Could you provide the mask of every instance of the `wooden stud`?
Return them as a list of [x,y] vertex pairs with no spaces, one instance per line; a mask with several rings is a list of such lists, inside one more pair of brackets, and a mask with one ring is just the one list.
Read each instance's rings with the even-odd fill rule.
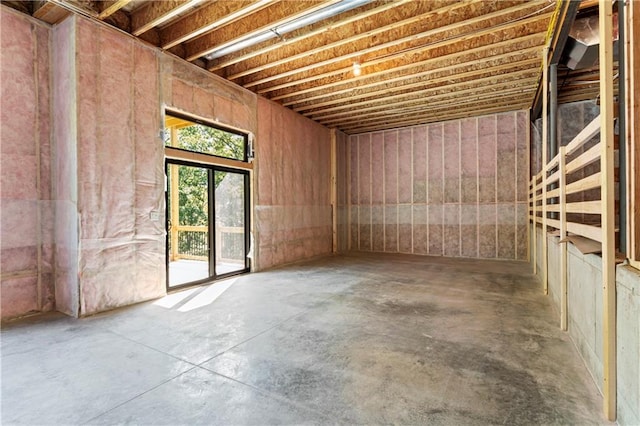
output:
[[[562,241],[567,237],[566,204],[566,177],[567,173],[566,162],[566,146],[559,146],[559,163],[558,167],[559,175],[559,201],[560,241]],[[568,326],[568,287],[567,276],[568,272],[567,265],[567,243],[560,243],[560,300],[561,322],[560,326],[561,330],[566,331]]]
[[543,78],[542,76],[543,92],[542,123],[542,168],[543,172],[542,177],[542,239],[542,281],[545,295],[548,295],[548,249],[547,226],[547,175],[545,171],[548,158],[548,67],[548,60],[549,50],[546,46],[543,51]]
[[537,203],[535,198],[537,191],[537,184],[535,175],[531,182],[533,193],[530,199],[532,206],[532,214],[533,218],[532,223],[532,236],[533,242],[531,250],[532,252],[532,262],[533,274],[537,276],[537,225],[536,221],[537,217]]
[[[390,104],[388,109],[385,109],[384,105],[368,108],[362,108],[364,111],[352,114],[352,117],[342,113],[340,117],[333,118],[327,117],[313,117],[313,119],[326,126],[336,126],[361,125],[373,122],[378,122],[382,119],[386,120],[396,117],[401,117],[406,118],[407,114],[420,112],[427,113],[427,116],[441,114],[445,111],[450,111],[450,108],[462,108],[463,110],[473,105],[486,104],[488,99],[492,99],[490,95],[478,96],[471,96],[465,100],[457,100],[459,97],[451,99],[451,95],[449,95],[449,100],[443,100],[433,104],[426,105],[418,101],[410,103]],[[494,104],[493,107],[504,105],[512,105],[515,103],[521,103],[522,98],[532,94],[535,89],[535,82],[533,79],[531,86],[526,90],[519,89],[512,91],[496,90],[493,94],[493,99],[500,98],[500,103]],[[472,87],[471,92],[478,89]]]
[[338,253],[338,211],[337,188],[337,139],[336,128],[330,129],[331,147],[331,195],[332,217],[332,249],[333,253]]
[[437,111],[433,111],[429,112],[428,109],[422,112],[417,112],[413,114],[399,114],[389,118],[383,119],[380,118],[364,124],[356,124],[349,126],[344,126],[343,131],[350,134],[359,133],[365,133],[378,130],[381,128],[387,129],[403,127],[420,124],[445,121],[444,118],[451,119],[464,118],[473,116],[477,116],[479,108],[484,105],[483,113],[488,114],[527,109],[528,104],[526,100],[522,100],[519,104],[508,104],[500,105],[489,108],[486,107],[486,102],[480,102],[476,104],[472,104],[465,108],[459,108],[452,112],[444,108]]
[[627,180],[628,184],[627,199],[628,212],[627,217],[628,222],[627,233],[628,237],[627,252],[630,264],[640,270],[640,99],[637,95],[640,91],[640,4],[636,1],[627,1],[626,25],[625,32],[627,39],[625,44],[626,84],[626,107],[627,115],[626,119],[627,149]]
[[601,129],[600,133],[602,146],[601,163],[602,182],[601,195],[603,206],[601,217],[602,229],[602,246],[603,308],[603,390],[604,402],[603,407],[606,418],[610,421],[616,421],[616,320],[615,239],[614,138],[613,85],[613,56],[612,23],[613,5],[611,0],[599,0],[599,54],[600,76],[600,105]]
[[[445,93],[439,96],[432,96],[438,101],[425,104],[424,101],[408,99],[395,102],[390,102],[387,108],[383,105],[372,106],[354,110],[350,115],[345,112],[337,113],[319,117],[309,116],[314,120],[326,126],[343,126],[354,123],[358,124],[390,118],[394,116],[404,116],[408,113],[422,111],[436,114],[440,111],[451,111],[451,108],[467,108],[472,105],[486,103],[490,100],[500,99],[500,103],[494,103],[494,107],[502,105],[512,105],[516,102],[520,103],[524,97],[535,91],[535,78],[531,78],[529,86],[518,87],[505,90],[504,86],[496,86],[492,98],[490,93],[481,93],[485,90],[474,87],[466,90],[454,91],[447,93],[443,90],[439,90],[435,93]],[[430,96],[426,96],[422,99],[430,99]],[[470,95],[464,99],[465,93]],[[493,87],[487,84],[488,89]],[[442,99],[443,95],[447,99]]]
[[[179,166],[174,164],[170,164],[170,194],[171,206],[170,204],[171,224],[170,234],[171,244],[170,261],[174,261],[178,259],[178,248],[179,244],[178,237],[178,227],[180,222],[179,213]],[[174,147],[178,147],[178,132],[175,127],[171,127],[170,145]]]

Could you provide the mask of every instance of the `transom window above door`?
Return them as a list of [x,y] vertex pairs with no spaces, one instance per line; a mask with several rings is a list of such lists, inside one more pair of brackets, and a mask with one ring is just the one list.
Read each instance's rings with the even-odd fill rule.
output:
[[219,157],[247,162],[247,153],[248,135],[232,130],[219,128],[190,118],[182,117],[177,114],[172,113],[165,118],[165,126],[172,132],[165,139],[165,145],[189,151],[213,155]]

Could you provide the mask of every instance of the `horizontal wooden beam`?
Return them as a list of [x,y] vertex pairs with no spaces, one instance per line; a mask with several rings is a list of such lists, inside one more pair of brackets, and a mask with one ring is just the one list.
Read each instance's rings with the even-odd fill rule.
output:
[[40,20],[53,25],[59,23],[71,13],[70,11],[53,2],[49,0],[45,0],[43,1],[38,1],[34,2],[33,7],[33,12],[32,16]]
[[[362,124],[368,122],[374,122],[395,115],[401,115],[416,112],[431,113],[435,113],[439,111],[451,111],[456,108],[463,108],[471,105],[486,104],[490,98],[486,93],[484,96],[469,96],[468,99],[461,97],[439,102],[435,104],[425,103],[400,104],[391,106],[387,109],[381,108],[377,110],[360,113],[356,113],[352,116],[345,116],[334,118],[316,120],[327,127],[338,126],[344,126],[354,124]],[[499,103],[492,102],[492,105],[503,105],[511,103],[517,103],[528,97],[526,92],[524,95],[520,89],[516,93],[500,92],[495,93],[500,99]],[[528,94],[535,89],[535,82],[531,82]],[[477,108],[483,110],[482,105]]]
[[[473,60],[449,66],[398,78],[376,82],[375,85],[369,87],[383,86],[384,88],[376,90],[358,90],[358,94],[353,94],[355,88],[339,91],[332,99],[321,102],[312,102],[311,97],[303,102],[287,102],[282,104],[286,106],[304,104],[291,109],[301,113],[308,110],[369,98],[381,96],[389,96],[397,92],[406,92],[432,85],[449,81],[453,78],[458,80],[477,77],[486,74],[503,72],[508,73],[510,68],[520,68],[530,67],[540,62],[538,58],[512,62],[503,63],[491,67],[490,63],[496,58],[488,58],[491,60]],[[316,99],[329,98],[328,94],[312,97]],[[441,75],[444,71],[449,73],[444,76],[433,78],[433,74]],[[511,52],[503,57],[523,54]],[[418,81],[404,85],[407,80]],[[338,94],[349,94],[349,96],[338,96]],[[469,67],[474,69],[467,71]]]
[[600,160],[601,148],[600,142],[567,164],[566,166],[567,174],[572,173],[589,165],[595,162]]
[[[423,3],[413,2],[408,5],[412,7],[421,6],[427,6],[423,12],[413,14],[404,19],[396,20],[397,16],[380,16],[374,22],[373,28],[363,31],[363,22],[358,22],[351,25],[351,30],[343,29],[344,32],[352,35],[330,42],[326,42],[312,49],[308,49],[303,45],[291,48],[299,53],[291,55],[284,52],[278,56],[278,52],[251,61],[246,61],[240,64],[244,70],[232,72],[227,78],[232,80],[301,59],[313,59],[314,63],[320,63],[317,59],[319,54],[324,54],[332,57],[331,62],[335,62],[353,55],[362,55],[371,51],[397,45],[406,41],[412,41],[419,37],[426,37],[432,32],[446,31],[449,26],[437,28],[437,23],[434,23],[435,28],[429,31],[425,31],[417,36],[406,36],[383,44],[378,47],[369,46],[371,38],[386,32],[395,30],[422,22],[428,22],[433,21],[433,15],[454,14],[457,9],[467,7],[483,0],[472,0],[468,2],[455,2],[436,9],[429,9],[430,3]],[[331,50],[343,46],[348,47],[352,52],[348,55],[333,54]],[[361,40],[367,45],[356,44]]]
[[399,0],[390,2],[373,2],[324,20],[317,24],[297,30],[288,33],[284,39],[270,40],[264,42],[258,45],[247,48],[237,52],[231,53],[220,58],[214,59],[208,62],[207,67],[210,71],[215,71],[246,60],[304,41],[328,31],[333,31],[343,26],[389,10],[398,7],[411,0]]
[[338,127],[347,134],[365,133],[392,128],[397,128],[450,120],[469,117],[480,116],[487,114],[491,114],[526,109],[530,104],[523,102],[519,104],[511,104],[485,108],[480,105],[474,105],[467,109],[445,110],[430,114],[421,114],[414,116],[404,116],[394,117],[387,120],[377,120],[375,124],[364,125],[357,125]]
[[204,34],[216,28],[232,23],[275,2],[277,0],[226,0],[224,1],[206,2],[205,4],[189,14],[170,24],[166,27],[160,30],[160,40],[162,48],[168,49]]
[[[374,99],[369,99],[357,102],[307,112],[303,114],[313,119],[319,119],[362,112],[382,107],[386,108],[401,103],[407,103],[413,100],[429,104],[432,100],[432,96],[454,95],[458,96],[472,94],[477,91],[481,93],[487,87],[480,87],[494,85],[496,90],[506,86],[512,89],[514,84],[518,86],[526,86],[537,77],[538,69],[529,69],[505,75],[493,75],[473,80],[457,81],[451,77],[451,83],[438,86],[431,86],[410,92],[387,96],[379,96]],[[429,102],[424,101],[429,98]],[[354,111],[355,107],[360,107]]]
[[[428,104],[399,105],[395,108],[383,109],[377,111],[361,114],[351,117],[338,118],[327,120],[317,120],[322,124],[328,127],[336,126],[340,127],[357,124],[375,123],[380,120],[395,116],[404,116],[414,113],[422,113],[425,115],[433,114],[439,111],[451,111],[457,108],[463,108],[471,105],[486,104],[488,99],[492,96],[486,95],[484,96],[474,96],[464,100],[441,102],[435,105]],[[497,93],[493,95],[494,100],[496,96],[500,97],[500,105],[507,105],[513,103],[521,102],[523,98],[522,94],[519,90],[518,93],[512,94]],[[531,97],[535,88],[535,82],[532,81],[529,90]],[[481,107],[473,107],[481,111]]]
[[[444,34],[452,28],[445,27],[437,28],[422,33],[392,41],[368,48],[330,58],[323,61],[313,62],[307,65],[270,75],[262,77],[259,74],[256,79],[242,84],[244,87],[249,88],[253,87],[292,76],[293,75],[324,67],[343,61],[348,60],[378,51],[395,47],[406,42],[414,42],[422,38],[433,37],[436,39],[438,34]],[[455,36],[434,41],[424,46],[412,50],[412,52],[416,52],[434,49],[456,43],[464,43],[479,37],[490,34],[494,34],[503,29],[507,29],[517,27],[520,31],[523,28],[527,31],[537,23],[546,21],[550,18],[551,14],[547,13],[530,17],[512,22],[505,23],[478,30],[473,28],[469,31]],[[406,55],[406,51],[403,50],[394,53]],[[457,22],[456,27],[462,25]]]
[[602,182],[601,177],[601,173],[597,172],[587,177],[572,183],[566,185],[566,193],[570,194],[600,187]]
[[[425,59],[419,60],[415,59],[409,63],[399,64],[387,64],[387,62],[398,60],[404,60],[404,54],[400,53],[361,63],[361,65],[365,72],[359,76],[352,76],[352,66],[345,67],[322,75],[304,78],[257,90],[257,93],[262,94],[308,83],[308,87],[301,87],[296,90],[272,96],[271,100],[279,100],[318,91],[323,91],[341,85],[359,85],[368,80],[377,82],[394,73],[405,72],[413,74],[416,68],[433,66],[442,61],[449,61],[453,63],[461,57],[470,57],[480,53],[484,54],[493,51],[499,51],[506,48],[508,52],[514,52],[520,47],[525,49],[535,46],[539,49],[539,45],[544,39],[545,33],[535,33],[495,43],[490,43],[470,49],[464,49],[436,57],[430,57],[425,54]],[[324,82],[318,80],[326,77],[336,77],[336,81]],[[378,66],[383,69],[367,72],[366,68]]]
[[196,152],[188,151],[172,147],[165,147],[165,157],[168,159],[188,161],[200,164],[213,164],[238,169],[249,170],[253,170],[253,164],[246,162],[225,158],[215,156]]
[[104,0],[99,2],[101,9],[98,15],[98,19],[103,20],[112,15],[124,7],[133,0]]
[[566,155],[571,155],[578,149],[600,132],[600,115],[598,115],[582,130],[567,144],[566,149]]
[[186,59],[192,61],[215,51],[234,44],[239,41],[256,36],[262,32],[272,29],[283,24],[311,13],[335,3],[341,0],[329,0],[317,1],[282,1],[270,4],[263,9],[239,19],[232,25],[225,25],[185,43]]
[[153,1],[148,3],[131,13],[131,30],[132,34],[137,36],[161,24],[170,20],[194,7],[204,0],[164,0],[162,1]]

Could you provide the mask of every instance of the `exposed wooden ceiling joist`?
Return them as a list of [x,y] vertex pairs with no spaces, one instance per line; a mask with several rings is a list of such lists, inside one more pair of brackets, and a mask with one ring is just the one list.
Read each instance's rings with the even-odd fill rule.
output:
[[145,32],[166,22],[192,8],[204,0],[165,0],[160,2],[160,1],[151,2],[131,13],[131,33],[137,36]]
[[500,96],[500,103],[491,102],[491,106],[506,105],[516,102],[520,102],[524,95],[533,93],[535,89],[535,81],[532,81],[531,87],[527,90],[518,90],[514,92],[498,92],[492,95],[488,94],[474,96],[462,102],[454,103],[448,102],[424,105],[408,106],[400,108],[391,108],[386,111],[377,113],[371,113],[356,117],[352,117],[347,120],[319,120],[322,124],[330,126],[340,126],[344,127],[353,126],[360,126],[376,124],[382,119],[388,119],[394,117],[407,117],[415,113],[423,113],[427,110],[434,114],[438,110],[462,107],[467,109],[470,105],[484,103],[487,107],[487,102],[491,99],[495,99],[496,95]]
[[[467,3],[460,2],[446,5],[435,10],[429,7],[417,8],[413,14],[404,19],[397,15],[393,14],[394,10],[386,10],[384,14],[375,15],[375,23],[368,26],[362,25],[370,20],[353,22],[352,24],[341,26],[340,31],[324,32],[322,37],[317,37],[317,42],[314,43],[315,48],[309,48],[308,44],[303,46],[298,44],[287,46],[287,52],[282,47],[280,55],[264,55],[258,58],[247,59],[241,63],[242,71],[238,65],[230,66],[226,78],[233,80],[304,58],[308,58],[313,54],[313,60],[317,61],[317,55],[330,56],[341,47],[345,45],[350,45],[351,49],[356,51],[355,55],[366,53],[362,48],[362,44],[370,42],[371,37],[409,25],[413,25],[436,14],[454,13],[458,8],[467,7]],[[402,39],[393,41],[393,45],[400,43],[404,40]],[[421,36],[425,37],[428,35],[423,32]],[[347,33],[346,37],[340,36]],[[419,5],[425,3],[413,3]],[[288,52],[300,52],[292,54]],[[482,0],[472,0],[477,2]]]
[[105,19],[121,9],[131,2],[133,0],[104,0],[99,3],[101,9],[97,18],[102,20]]
[[207,55],[217,50],[231,45],[241,40],[253,37],[262,32],[273,28],[322,8],[338,2],[340,0],[308,1],[288,1],[284,0],[274,2],[261,10],[241,18],[235,22],[233,26],[223,26],[185,43],[186,59],[191,61]]
[[[66,18],[70,13],[68,10],[53,2],[49,0],[42,0],[33,2],[33,16],[38,19],[50,24],[56,24]],[[22,2],[23,4],[27,4],[26,2]]]
[[400,6],[406,3],[415,0],[397,0],[392,2],[375,1],[344,13],[324,20],[319,23],[292,32],[286,35],[286,38],[280,38],[269,40],[233,53],[228,54],[223,57],[209,61],[207,67],[211,71],[215,71],[246,60],[301,42],[305,40],[337,29],[353,22],[366,19],[372,16]]
[[[442,62],[446,63],[450,61],[454,63],[462,58],[472,58],[476,60],[483,58],[495,51],[501,53],[505,50],[509,52],[527,49],[531,47],[539,48],[540,43],[544,40],[544,34],[534,33],[499,42],[482,45],[468,49],[463,49],[438,56],[423,55],[424,58],[417,59],[413,57],[411,61],[403,60],[404,54],[395,55],[366,62],[361,64],[366,72],[359,76],[352,76],[352,66],[345,67],[319,77],[328,80],[319,80],[312,76],[266,89],[258,93],[277,92],[270,99],[278,100],[331,88],[355,82],[360,88],[363,80],[377,81],[378,78],[394,74],[411,75],[433,65]],[[294,86],[298,86],[298,90],[275,92]],[[368,72],[366,68],[379,69]]]
[[[328,126],[334,126],[346,132],[370,131],[523,108],[532,104],[536,82],[541,72],[541,55],[549,34],[554,34],[563,18],[559,0],[376,0],[354,3],[352,7],[340,0],[113,0],[101,2],[89,0],[48,0],[34,2],[28,13],[48,22],[61,19],[71,11],[118,27],[228,79]],[[593,89],[592,73],[573,74],[558,91],[560,100],[589,96]],[[354,74],[354,61],[359,64],[359,75]],[[271,38],[261,36],[270,31],[275,34]],[[309,18],[319,10],[321,18]],[[280,34],[282,26],[290,27]],[[0,0],[9,5],[16,2]],[[559,84],[564,76],[559,72]]]
[[171,23],[160,30],[161,47],[168,49],[204,34],[217,28],[234,22],[239,19],[243,18],[267,6],[276,0],[228,0],[220,2],[208,2],[193,12]]
[[[546,25],[539,25],[549,18],[550,14],[522,19],[517,25],[522,27],[517,29],[512,25],[502,24],[497,27],[486,28],[479,30],[473,29],[450,36],[438,29],[430,30],[413,36],[387,42],[379,46],[362,48],[354,53],[349,53],[339,56],[335,56],[320,62],[315,62],[296,68],[294,64],[289,65],[295,68],[275,73],[255,73],[250,82],[244,82],[243,86],[249,88],[284,79],[294,75],[314,70],[314,76],[320,76],[327,70],[335,69],[334,65],[359,57],[369,58],[368,53],[372,56],[392,55],[406,57],[407,48],[413,54],[451,45],[457,43],[464,44],[485,35],[489,35],[499,31],[510,30],[516,33],[520,31],[530,32],[542,29],[546,29]],[[429,38],[426,43],[419,41],[423,38]],[[360,65],[365,66],[367,61],[365,58]],[[257,91],[262,92],[264,87]],[[462,27],[458,26],[456,30]]]
[[[436,111],[430,111],[427,107],[424,113],[420,113],[409,115],[402,114],[382,120],[376,120],[375,124],[369,124],[349,126],[345,126],[343,130],[349,134],[365,133],[369,132],[392,129],[428,123],[452,120],[510,111],[526,109],[527,104],[523,102],[505,104],[494,106],[487,106],[485,101],[481,101],[483,102],[470,104],[465,108],[459,108],[452,111],[448,108]],[[482,110],[481,114],[477,113]]]
[[[352,91],[348,100],[335,96],[331,96],[332,99],[321,102],[313,102],[308,99],[300,106],[292,109],[297,112],[302,112],[323,107],[339,105],[346,103],[351,104],[361,99],[381,97],[388,99],[395,97],[401,97],[413,90],[424,88],[430,85],[451,81],[453,79],[461,79],[478,77],[484,74],[501,75],[511,68],[529,67],[539,63],[539,57],[535,57],[505,64],[493,65],[491,60],[485,61],[475,61],[472,67],[467,64],[452,66],[448,69],[437,69],[410,76],[376,82],[374,86],[383,86],[383,88],[375,90],[351,89],[342,89]],[[457,67],[466,69],[472,68],[471,70],[457,73]],[[434,74],[438,75],[443,73],[447,73],[440,77],[433,78]],[[527,53],[526,52],[516,52],[519,56]],[[327,98],[326,94],[319,98]],[[297,104],[293,102],[289,104]]]
[[495,75],[472,81],[468,81],[416,90],[404,94],[386,97],[382,99],[360,101],[352,105],[344,104],[339,106],[317,110],[305,113],[304,115],[314,119],[320,120],[325,118],[348,115],[376,109],[384,109],[394,105],[410,104],[415,102],[430,103],[433,97],[448,94],[454,94],[457,96],[477,93],[481,93],[491,86],[494,85],[498,87],[507,86],[521,86],[527,83],[521,80],[529,81],[537,77],[535,70],[526,70],[506,75],[497,76]]

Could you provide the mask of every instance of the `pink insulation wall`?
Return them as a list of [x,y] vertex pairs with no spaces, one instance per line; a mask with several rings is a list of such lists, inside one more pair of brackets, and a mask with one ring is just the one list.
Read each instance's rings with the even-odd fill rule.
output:
[[49,60],[50,28],[2,6],[0,10],[0,80],[1,84],[0,137],[0,279],[1,318],[6,319],[31,312],[46,311],[54,308],[53,249],[53,224],[50,129],[51,123],[49,103],[51,95],[49,84],[50,67]]
[[256,144],[256,160],[255,235],[258,258],[258,268],[262,269],[332,252],[332,225],[330,199],[330,184],[331,152],[330,133],[328,129],[285,108],[262,98],[258,98],[258,130]]
[[349,190],[350,212],[349,242],[351,250],[409,253],[440,256],[515,259],[527,259],[527,244],[528,112],[513,112],[381,132],[349,136]]
[[255,138],[256,168],[253,174],[255,207],[253,228],[256,253],[254,268],[261,269],[331,252],[330,165],[330,141],[329,130],[225,80],[105,26],[76,15],[50,29],[2,6],[2,185],[0,192],[2,199],[2,317],[7,318],[55,308],[72,316],[87,315],[165,295],[165,238],[163,111],[165,107],[250,133]]
[[75,28],[77,83],[77,194],[79,245],[80,315],[84,315],[157,297],[164,294],[165,280],[164,254],[165,244],[163,215],[164,207],[164,193],[163,146],[159,131],[162,127],[160,101],[158,94],[158,63],[156,51],[116,32],[85,19],[77,18]]

